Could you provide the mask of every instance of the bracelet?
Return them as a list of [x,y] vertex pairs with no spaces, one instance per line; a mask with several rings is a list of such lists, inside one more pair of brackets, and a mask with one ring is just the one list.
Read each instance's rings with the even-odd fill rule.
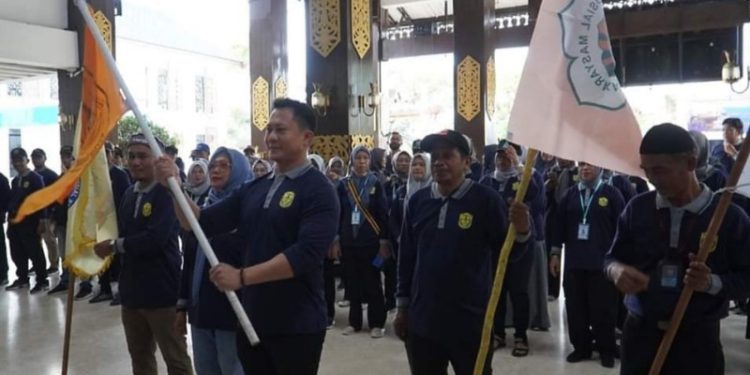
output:
[[244,280],[243,276],[243,272],[244,268],[240,268],[239,271],[239,276],[240,280],[241,288],[244,288],[246,286]]

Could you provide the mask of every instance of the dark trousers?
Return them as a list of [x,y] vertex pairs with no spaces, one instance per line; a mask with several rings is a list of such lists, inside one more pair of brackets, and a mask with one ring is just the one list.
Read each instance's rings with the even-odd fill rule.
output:
[[[560,294],[561,284],[560,272],[556,276],[552,274],[548,266],[547,269],[548,291],[548,295],[555,298],[559,298]],[[545,245],[548,257],[550,260],[551,246],[551,241],[546,241]]]
[[116,252],[109,268],[105,272],[101,274],[99,280],[100,288],[100,292],[112,294],[111,282],[119,280],[119,273],[121,266],[121,256]]
[[335,310],[336,290],[334,272],[334,265],[333,260],[329,259],[325,259],[324,264],[323,272],[324,280],[324,290],[326,302],[327,310],[327,315],[329,322],[333,320],[335,316]]
[[[461,343],[456,343],[448,344],[409,333],[408,339],[406,343],[407,355],[409,359],[410,369],[412,375],[447,375],[448,364],[450,364],[456,375],[472,375],[478,351],[479,343],[479,337],[472,341],[477,344],[468,345]],[[483,374],[487,375],[492,374],[491,364],[493,352],[490,348],[488,352]]]
[[9,269],[7,255],[6,241],[5,234],[4,224],[0,221],[0,281],[7,280],[8,276],[7,274]]
[[16,273],[19,280],[25,281],[29,281],[28,270],[28,262],[31,261],[35,269],[37,282],[47,282],[47,268],[45,255],[41,243],[41,238],[37,231],[38,221],[28,220],[17,224],[10,224],[8,230],[8,237],[10,245],[11,257],[17,269]]
[[534,255],[533,251],[527,251],[522,258],[512,263],[508,263],[502,289],[498,308],[495,315],[494,324],[494,330],[496,335],[505,337],[505,327],[506,317],[508,310],[508,298],[510,298],[512,310],[512,316],[513,326],[515,330],[514,337],[526,339],[530,321],[529,276],[534,259]]
[[602,354],[614,356],[616,348],[615,339],[615,329],[618,303],[616,290],[611,282],[607,279],[602,271],[594,270],[586,270],[568,269],[565,274],[564,281],[565,303],[567,312],[568,330],[570,341],[576,351],[589,352],[593,350],[593,341],[596,341],[597,350]]
[[250,345],[243,331],[239,330],[237,334],[237,352],[245,375],[317,375],[325,336],[325,331],[315,334],[305,334],[270,336],[260,337],[261,342],[254,347]]
[[396,292],[397,278],[397,264],[395,256],[392,256],[386,260],[385,259],[383,270],[382,270],[384,277],[385,303],[385,307],[386,311],[390,310],[396,307],[395,296]]
[[347,279],[346,286],[350,303],[349,310],[349,325],[360,331],[363,326],[363,320],[362,303],[368,303],[367,310],[369,328],[383,328],[385,323],[386,315],[382,285],[379,269],[371,264],[378,251],[378,245],[366,247],[342,247],[343,264]]
[[[719,320],[695,323],[683,324],[677,334],[662,369],[661,375],[704,374],[714,374],[721,361],[720,328]],[[623,329],[621,367],[620,375],[639,375],[648,373],[662,338],[665,332],[658,327],[656,322],[652,322],[629,314],[626,320]]]

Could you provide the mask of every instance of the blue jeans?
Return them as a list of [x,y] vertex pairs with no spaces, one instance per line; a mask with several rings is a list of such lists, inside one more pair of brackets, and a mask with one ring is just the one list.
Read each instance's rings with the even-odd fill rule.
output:
[[197,375],[244,375],[237,353],[236,344],[236,333],[233,331],[202,329],[191,326],[191,330],[193,349],[194,366]]

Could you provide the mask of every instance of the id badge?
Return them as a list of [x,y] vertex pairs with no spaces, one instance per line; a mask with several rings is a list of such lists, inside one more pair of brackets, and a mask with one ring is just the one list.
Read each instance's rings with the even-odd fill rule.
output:
[[360,225],[361,221],[361,213],[356,209],[352,211],[351,220],[351,224],[354,225]]
[[680,265],[672,263],[662,263],[660,266],[660,284],[662,288],[669,289],[674,289],[678,288],[681,269]]
[[580,223],[578,229],[578,240],[582,240],[585,241],[589,240],[589,235],[590,225],[588,224]]

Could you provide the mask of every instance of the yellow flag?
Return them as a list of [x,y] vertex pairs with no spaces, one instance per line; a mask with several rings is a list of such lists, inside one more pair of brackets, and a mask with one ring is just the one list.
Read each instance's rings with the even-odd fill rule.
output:
[[[109,174],[109,168],[103,147],[94,157],[90,165],[85,169],[67,201],[68,207],[68,219],[66,231],[66,249],[65,266],[78,277],[87,277],[101,273],[110,265],[112,256],[102,259],[93,252],[93,248],[96,243],[110,239],[115,239],[118,235],[117,220],[114,201]],[[81,123],[76,128],[74,155],[78,155],[81,148]]]

